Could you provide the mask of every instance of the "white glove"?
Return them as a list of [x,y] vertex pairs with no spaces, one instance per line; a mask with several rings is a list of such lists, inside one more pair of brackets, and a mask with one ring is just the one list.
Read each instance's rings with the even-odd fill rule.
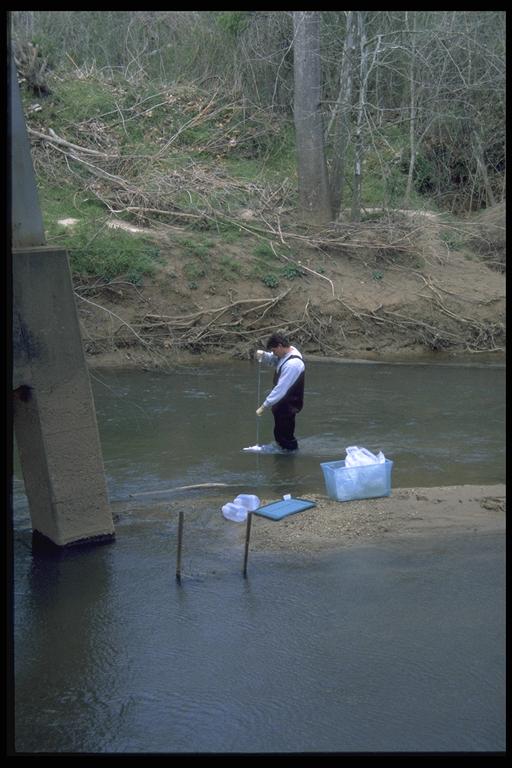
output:
[[256,410],[256,414],[259,416],[261,416],[263,413],[265,409],[264,405],[262,405]]
[[259,362],[261,362],[263,358],[264,354],[264,351],[262,350],[257,350],[255,354],[255,359]]

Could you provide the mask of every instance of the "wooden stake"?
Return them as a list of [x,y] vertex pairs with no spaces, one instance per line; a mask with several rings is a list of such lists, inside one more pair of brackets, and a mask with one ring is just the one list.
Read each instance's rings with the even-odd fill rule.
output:
[[183,530],[184,514],[182,509],[179,512],[178,530],[177,553],[176,578],[179,581],[181,581],[181,562],[182,544]]
[[247,566],[249,547],[250,534],[251,530],[252,517],[252,513],[249,511],[247,518],[246,536],[245,545],[244,561],[243,572],[243,576],[246,577],[247,575]]

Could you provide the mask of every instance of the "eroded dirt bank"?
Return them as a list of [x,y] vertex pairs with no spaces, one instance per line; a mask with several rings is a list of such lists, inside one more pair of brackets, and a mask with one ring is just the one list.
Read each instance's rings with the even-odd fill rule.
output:
[[75,287],[85,352],[92,365],[163,366],[179,362],[188,355],[218,355],[247,359],[277,327],[285,331],[304,354],[349,358],[413,357],[423,354],[469,354],[476,360],[484,355],[505,355],[505,317],[504,206],[483,213],[476,223],[462,222],[458,228],[441,222],[440,216],[418,212],[398,213],[381,223],[366,223],[345,232],[330,231],[312,238],[285,237],[269,259],[262,258],[251,239],[229,244],[211,237],[206,252],[182,248],[176,235],[158,231],[148,233],[159,243],[161,261],[157,273],[136,286],[121,278],[106,282],[98,279],[78,282]]

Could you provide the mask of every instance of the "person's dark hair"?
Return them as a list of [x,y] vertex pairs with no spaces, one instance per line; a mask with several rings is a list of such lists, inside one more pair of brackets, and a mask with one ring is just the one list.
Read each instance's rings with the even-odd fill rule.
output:
[[290,346],[289,339],[283,333],[277,332],[271,335],[268,340],[266,346],[267,350],[270,350],[280,345],[284,347]]

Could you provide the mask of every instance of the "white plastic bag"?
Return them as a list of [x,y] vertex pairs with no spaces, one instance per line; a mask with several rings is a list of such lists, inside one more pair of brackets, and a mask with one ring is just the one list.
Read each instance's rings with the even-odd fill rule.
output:
[[222,506],[222,513],[225,518],[234,522],[244,522],[247,518],[248,513],[256,510],[260,505],[260,501],[257,496],[250,494],[239,494],[233,501]]
[[381,450],[377,456],[364,447],[353,446],[346,447],[346,452],[345,467],[353,467],[362,466],[380,463],[385,463],[385,457]]
[[248,494],[239,494],[234,500],[233,504],[238,504],[242,506],[249,511],[255,511],[261,504],[260,500],[256,495]]
[[[378,470],[368,472],[357,470],[362,467],[383,464],[386,460],[384,455],[381,451],[376,455],[364,447],[350,446],[346,448],[345,468],[350,468],[340,476],[340,480],[343,484],[343,490],[349,497],[356,498],[363,498],[375,495],[382,495],[377,492],[382,484],[381,474]],[[379,488],[372,488],[375,483],[379,484]]]
[[222,513],[225,518],[231,521],[236,522],[244,522],[247,517],[248,511],[245,507],[240,504],[236,504],[232,502],[229,502],[222,506]]

